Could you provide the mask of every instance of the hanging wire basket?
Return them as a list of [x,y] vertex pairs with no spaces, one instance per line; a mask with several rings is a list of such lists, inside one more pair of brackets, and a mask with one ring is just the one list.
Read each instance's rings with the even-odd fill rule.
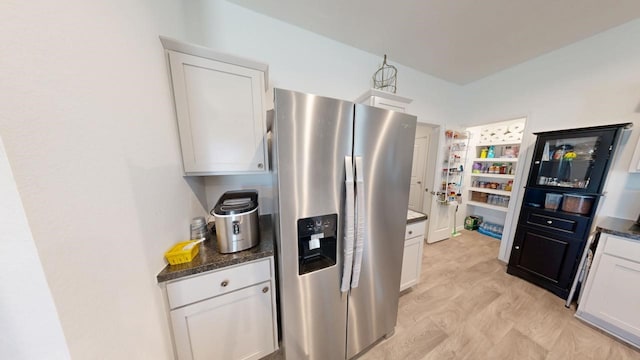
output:
[[373,88],[393,93],[395,94],[396,92],[397,68],[395,66],[387,64],[387,56],[385,53],[383,63],[381,67],[374,73],[373,78]]

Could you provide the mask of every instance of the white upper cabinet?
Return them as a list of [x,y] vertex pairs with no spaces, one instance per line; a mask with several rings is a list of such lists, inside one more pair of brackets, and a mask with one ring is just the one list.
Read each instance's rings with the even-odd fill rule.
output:
[[407,112],[407,107],[412,101],[412,99],[402,97],[392,93],[375,89],[370,89],[356,99],[355,102],[371,106],[399,112]]
[[189,45],[160,37],[168,55],[182,154],[185,175],[215,175],[262,172],[268,171],[268,159],[265,97],[267,72],[267,66],[213,51],[199,46]]

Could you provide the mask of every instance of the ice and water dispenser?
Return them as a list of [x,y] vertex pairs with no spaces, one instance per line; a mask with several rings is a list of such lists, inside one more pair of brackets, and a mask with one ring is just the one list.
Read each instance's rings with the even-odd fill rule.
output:
[[301,275],[332,266],[336,264],[337,232],[337,214],[321,215],[297,220],[298,242],[299,275]]

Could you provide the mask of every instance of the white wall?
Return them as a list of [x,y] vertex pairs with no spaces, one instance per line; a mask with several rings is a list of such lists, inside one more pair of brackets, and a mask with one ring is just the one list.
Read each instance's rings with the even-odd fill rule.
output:
[[[244,8],[222,0],[196,0],[185,3],[187,14],[188,40],[221,51],[249,58],[269,64],[270,78],[272,86],[343,99],[353,100],[371,87],[371,77],[382,63],[382,54],[374,55]],[[443,124],[448,117],[451,108],[450,103],[458,86],[395,63],[392,54],[388,54],[390,63],[398,67],[398,94],[415,100],[410,106],[408,112],[417,115],[422,123]]]
[[[177,131],[163,53],[158,34],[184,37],[181,2],[140,0],[63,1],[4,1],[0,6],[2,29],[0,33],[0,130],[35,243],[72,357],[78,359],[172,359],[170,340],[160,291],[154,277],[166,265],[162,254],[172,244],[187,237],[191,216],[205,214],[204,181],[182,178]],[[47,306],[47,299],[36,300],[37,306]]]
[[0,240],[3,250],[0,254],[0,266],[3,270],[0,274],[0,353],[6,359],[68,359],[69,355],[64,336],[29,227],[2,141],[0,138],[0,198],[2,202],[0,209]]
[[[177,131],[159,33],[199,43],[221,51],[270,63],[271,85],[352,100],[368,88],[371,75],[379,65],[382,56],[369,54],[220,0],[179,2],[171,0],[27,1],[0,2],[0,54],[0,131],[37,250],[72,358],[172,358],[161,294],[154,277],[165,264],[161,254],[173,243],[187,236],[190,217],[206,213],[223,188],[243,184],[269,187],[268,178],[217,180],[182,177]],[[455,116],[459,123],[471,125],[528,115],[532,131],[630,121],[636,125],[631,141],[638,139],[640,79],[636,64],[640,63],[640,24],[639,20],[460,89],[456,86],[399,65],[398,94],[415,99],[408,111],[419,116],[419,121],[442,125]],[[625,173],[632,151],[627,145],[613,171],[603,213],[635,219],[638,210],[638,176]],[[55,317],[42,282],[34,306],[43,306],[49,316],[45,331],[56,332]],[[54,346],[64,358],[64,346],[59,336]],[[32,250],[30,261],[36,261]]]
[[[627,172],[632,154],[640,133],[640,72],[638,66],[640,58],[640,19],[608,31],[527,62],[474,83],[463,87],[460,100],[465,105],[457,118],[466,125],[475,125],[527,115],[527,133],[628,122],[635,123],[632,134],[619,149],[618,158],[611,169],[606,189],[607,194],[600,208],[600,215],[636,219],[640,211],[640,174],[631,174]],[[529,164],[531,156],[529,151],[525,164]]]
[[[221,0],[194,0],[185,3],[188,37],[183,40],[206,46],[217,50],[269,64],[270,86],[277,87],[353,101],[371,87],[371,77],[382,63],[382,54],[371,54],[308,31]],[[414,99],[407,112],[417,115],[419,122],[442,125],[452,118],[454,95],[460,87],[393,62],[393,54],[388,54],[390,63],[398,67],[398,95]],[[229,179],[207,179],[207,197],[211,208],[224,190],[242,188],[243,183]],[[265,179],[255,179],[261,190],[261,203],[270,198],[270,188]]]

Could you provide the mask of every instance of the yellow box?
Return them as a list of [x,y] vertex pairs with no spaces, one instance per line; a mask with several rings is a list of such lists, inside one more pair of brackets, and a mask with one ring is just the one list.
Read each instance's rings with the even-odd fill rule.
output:
[[165,257],[171,265],[175,265],[185,263],[192,261],[195,256],[199,253],[199,244],[194,245],[190,247],[188,246],[197,241],[195,240],[189,240],[178,243],[165,253]]

